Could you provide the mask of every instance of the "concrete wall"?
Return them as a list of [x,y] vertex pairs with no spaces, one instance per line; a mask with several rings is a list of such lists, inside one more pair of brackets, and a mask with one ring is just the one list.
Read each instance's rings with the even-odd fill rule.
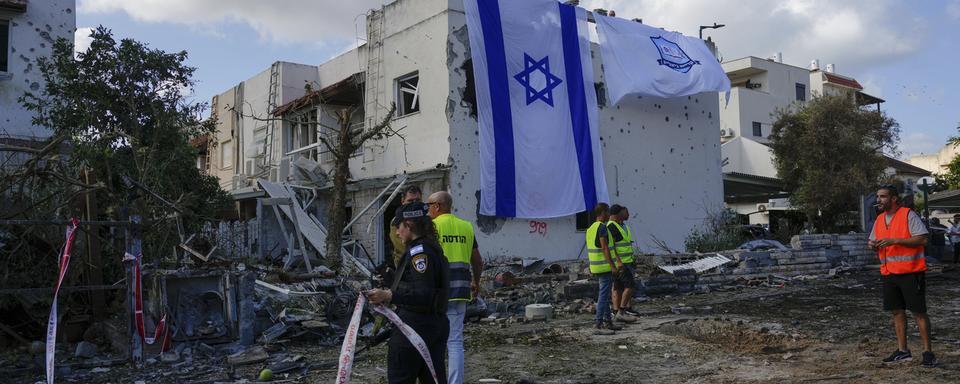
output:
[[[449,153],[445,135],[446,127],[445,112],[449,85],[444,74],[447,70],[445,37],[447,33],[447,0],[416,1],[402,0],[387,5],[384,10],[383,48],[380,57],[377,112],[364,111],[364,116],[373,116],[378,122],[385,116],[391,102],[397,102],[396,79],[414,72],[419,72],[419,112],[395,118],[390,122],[393,128],[400,131],[403,138],[395,137],[367,143],[361,155],[351,160],[351,173],[355,179],[383,177],[405,172],[424,170],[434,168],[439,164],[446,164]],[[364,45],[320,66],[320,79],[324,86],[343,79],[360,69],[366,70],[368,55],[375,54],[367,51],[368,46]]]
[[70,0],[29,1],[26,13],[6,13],[0,10],[0,19],[9,23],[10,39],[10,47],[8,53],[9,69],[8,73],[0,73],[0,136],[7,136],[24,139],[40,139],[48,137],[50,133],[46,128],[34,126],[31,122],[33,114],[23,109],[17,100],[27,92],[38,93],[46,86],[36,62],[37,58],[51,55],[54,41],[59,38],[64,38],[73,43],[76,28],[75,1]]
[[[643,251],[654,251],[653,238],[661,240],[673,248],[682,250],[684,238],[694,226],[700,224],[708,207],[722,205],[722,184],[720,168],[720,151],[717,133],[719,127],[717,94],[703,94],[687,98],[663,99],[645,97],[623,101],[620,106],[607,106],[601,109],[599,117],[606,176],[611,199],[630,208],[632,216],[628,223],[633,229],[637,243]],[[477,118],[471,115],[471,105],[465,100],[467,72],[461,67],[470,56],[462,4],[450,2],[459,11],[449,13],[449,35],[447,41],[447,63],[451,88],[447,102],[446,115],[449,121],[450,165],[450,190],[454,197],[454,214],[476,223],[478,241],[485,257],[500,256],[541,257],[547,259],[575,259],[584,243],[584,233],[576,230],[575,216],[542,220],[478,218],[479,159]],[[594,45],[594,72],[601,83],[600,57]]]

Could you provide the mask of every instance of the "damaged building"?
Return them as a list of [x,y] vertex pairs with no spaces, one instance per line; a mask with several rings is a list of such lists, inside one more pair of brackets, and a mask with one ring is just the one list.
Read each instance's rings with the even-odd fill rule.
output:
[[[39,67],[35,64],[37,58],[48,56],[53,52],[53,45],[56,40],[61,38],[73,43],[76,27],[75,0],[30,1],[26,0],[1,0],[0,5],[0,144],[6,144],[31,147],[38,141],[50,137],[50,130],[32,124],[33,113],[22,108],[18,99],[26,93],[37,93],[46,85]],[[0,152],[6,157],[6,152]]]
[[[453,213],[475,224],[483,257],[533,257],[555,260],[584,258],[582,234],[592,220],[586,212],[565,217],[530,220],[479,215],[479,141],[471,57],[462,0],[400,0],[367,13],[367,42],[316,67],[281,62],[212,99],[220,132],[197,143],[205,152],[197,164],[217,176],[238,202],[237,218],[260,223],[246,228],[261,235],[251,250],[263,257],[301,246],[279,232],[271,234],[281,222],[290,227],[291,219],[256,201],[273,197],[271,186],[290,190],[305,205],[304,214],[323,231],[329,188],[326,178],[333,161],[320,141],[333,124],[329,111],[344,107],[357,108],[359,117],[352,120],[358,130],[369,129],[385,117],[392,102],[397,112],[389,124],[402,135],[368,142],[351,157],[347,215],[354,219],[347,236],[377,263],[389,249],[388,224],[399,199],[390,200],[390,191],[401,185],[418,185],[426,194],[447,188],[454,197]],[[641,250],[682,249],[685,236],[707,216],[707,211],[723,205],[720,157],[718,95],[710,93],[675,99],[635,97],[613,106],[606,103],[600,57],[595,41],[592,47],[600,112],[599,119],[605,170],[612,202],[628,206],[632,212],[630,222]]]

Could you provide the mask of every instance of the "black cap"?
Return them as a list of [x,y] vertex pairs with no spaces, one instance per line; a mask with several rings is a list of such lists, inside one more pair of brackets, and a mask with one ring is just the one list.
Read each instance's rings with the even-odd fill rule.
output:
[[429,218],[427,205],[421,202],[413,202],[401,206],[396,212],[396,214],[392,221],[393,225],[399,226],[401,220],[416,219],[425,217]]

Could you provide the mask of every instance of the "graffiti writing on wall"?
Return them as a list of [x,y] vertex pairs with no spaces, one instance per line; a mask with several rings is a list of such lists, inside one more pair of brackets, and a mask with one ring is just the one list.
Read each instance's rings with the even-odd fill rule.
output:
[[532,220],[528,223],[531,229],[529,232],[531,234],[540,234],[541,236],[545,236],[547,231],[547,222],[537,221]]

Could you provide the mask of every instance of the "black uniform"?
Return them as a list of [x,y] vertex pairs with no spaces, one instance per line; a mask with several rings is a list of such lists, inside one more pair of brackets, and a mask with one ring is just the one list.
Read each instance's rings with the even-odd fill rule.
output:
[[[446,346],[449,330],[449,326],[446,311],[449,282],[448,261],[443,255],[442,249],[434,242],[418,238],[407,244],[408,248],[401,258],[400,263],[402,271],[397,289],[393,292],[391,302],[397,306],[397,313],[404,322],[417,332],[428,346],[440,384],[446,383]],[[429,370],[420,354],[398,329],[393,330],[388,346],[388,383],[414,383],[418,378],[421,383],[434,383]]]

